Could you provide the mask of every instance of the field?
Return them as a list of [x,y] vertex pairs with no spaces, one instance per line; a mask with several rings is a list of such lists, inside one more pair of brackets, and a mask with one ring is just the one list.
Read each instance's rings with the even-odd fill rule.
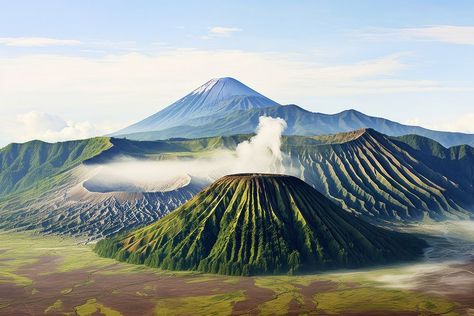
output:
[[311,314],[394,315],[461,315],[474,311],[474,263],[428,264],[375,269],[359,272],[344,272],[327,274],[294,276],[231,277],[187,272],[179,273],[116,262],[110,259],[100,258],[91,250],[91,246],[80,244],[72,239],[34,235],[24,233],[0,232],[0,314],[5,315],[172,315],[184,315]]

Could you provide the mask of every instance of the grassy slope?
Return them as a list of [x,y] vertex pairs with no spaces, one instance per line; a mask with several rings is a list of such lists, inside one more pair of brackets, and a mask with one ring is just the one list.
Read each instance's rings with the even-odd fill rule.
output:
[[78,165],[82,162],[95,156],[112,146],[109,138],[98,137],[84,140],[73,141],[54,143],[53,144],[40,141],[33,141],[22,144],[12,144],[0,149],[0,188],[1,186],[0,196],[4,196],[15,191],[22,191],[36,185],[43,180],[49,177],[55,176]]
[[165,141],[141,142],[112,138],[100,137],[82,140],[53,143],[48,143],[40,141],[35,141],[19,144],[14,143],[0,149],[0,198],[10,195],[22,201],[24,196],[33,198],[50,189],[66,176],[65,172],[70,170],[82,163],[97,163],[106,162],[121,156],[129,156],[138,158],[161,159],[187,155],[198,155],[222,148],[233,148],[241,141],[249,136],[239,135],[230,137],[218,137],[188,140],[169,140]]
[[434,219],[443,219],[449,217],[469,217],[474,208],[473,170],[474,166],[474,148],[467,146],[458,146],[447,149],[435,142],[420,136],[410,136],[398,138],[391,138],[369,129],[358,135],[339,134],[337,138],[348,140],[333,144],[306,146],[283,144],[284,151],[289,152],[292,158],[301,162],[305,168],[303,172],[305,180],[313,185],[320,191],[348,210],[363,213],[377,219],[398,220],[422,220],[427,214]]
[[[300,176],[322,193],[347,210],[360,213],[373,220],[392,221],[424,220],[427,216],[437,220],[449,218],[469,218],[474,210],[474,148],[465,145],[448,148],[421,136],[411,135],[400,137],[389,137],[371,130],[360,130],[352,132],[311,137],[297,136],[284,136],[282,149],[295,160],[295,166],[303,165]],[[90,163],[110,160],[122,155],[151,159],[171,159],[209,155],[216,150],[224,148],[234,149],[243,139],[247,139],[252,135],[235,135],[187,140],[177,139],[163,141],[141,142],[119,139],[98,138],[82,141],[51,144],[39,142],[11,145],[1,151],[3,169],[0,173],[0,178],[3,183],[1,195],[9,194],[0,198],[0,213],[2,227],[17,227],[18,216],[22,217],[22,227],[33,227],[44,220],[27,215],[36,212],[34,201],[53,199],[58,187],[63,186],[69,181],[71,169],[85,159]],[[22,171],[23,175],[14,185],[11,175],[13,170]],[[61,216],[54,220],[62,221]]]
[[344,211],[304,182],[294,177],[274,175],[237,175],[223,177],[166,217],[151,225],[116,239],[100,241],[96,248],[99,254],[134,263],[142,263],[167,269],[185,270],[189,269],[222,274],[241,275],[260,273],[274,273],[342,267],[358,267],[373,264],[412,259],[419,255],[425,243],[412,236],[383,230],[358,219]]

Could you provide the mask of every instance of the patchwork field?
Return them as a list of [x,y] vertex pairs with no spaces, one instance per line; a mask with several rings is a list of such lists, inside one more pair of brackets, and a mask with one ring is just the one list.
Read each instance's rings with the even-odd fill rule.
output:
[[421,264],[356,272],[345,272],[328,274],[295,276],[234,277],[185,272],[177,273],[122,263],[98,257],[88,245],[77,244],[75,240],[22,233],[0,232],[0,315],[176,315],[194,315],[301,314],[404,315],[461,315],[474,312],[474,262],[443,264]]

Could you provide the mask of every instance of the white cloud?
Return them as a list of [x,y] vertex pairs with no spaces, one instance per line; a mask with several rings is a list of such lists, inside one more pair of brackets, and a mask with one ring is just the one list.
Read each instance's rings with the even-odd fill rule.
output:
[[474,133],[474,113],[466,113],[462,115],[455,117],[448,117],[442,120],[428,121],[423,119],[417,118],[413,118],[405,121],[405,124],[418,126],[422,126],[426,128],[437,130],[447,131],[451,131],[469,133]]
[[0,95],[5,105],[15,106],[17,102],[40,105],[46,100],[59,104],[82,105],[96,103],[100,100],[112,105],[154,104],[165,105],[213,77],[232,76],[282,102],[295,102],[300,96],[310,96],[370,93],[380,93],[396,91],[427,91],[440,88],[440,84],[433,81],[421,80],[400,80],[393,76],[407,67],[399,54],[348,64],[323,65],[283,54],[269,53],[258,53],[224,50],[218,51],[193,50],[174,50],[155,55],[132,53],[92,58],[55,55],[36,55],[0,58]]
[[[303,105],[318,97],[409,92],[420,92],[457,89],[432,80],[407,80],[399,78],[401,72],[409,66],[404,60],[405,55],[399,54],[384,56],[374,59],[342,64],[321,64],[310,61],[314,58],[275,53],[258,53],[235,50],[209,50],[175,49],[152,55],[132,53],[94,57],[55,55],[23,55],[12,57],[0,57],[0,118],[11,117],[33,110],[49,113],[60,113],[65,117],[81,117],[80,121],[96,122],[101,120],[120,121],[138,121],[170,104],[213,77],[234,77],[281,104],[292,103]],[[77,125],[71,124],[74,135],[85,135]],[[0,139],[16,140],[4,136],[8,129],[0,129]],[[64,135],[67,130],[58,134]]]
[[357,32],[356,35],[367,39],[385,40],[390,39],[419,40],[431,41],[435,41],[447,43],[469,45],[474,45],[474,26],[464,26],[442,25],[433,25],[433,26],[393,29],[377,29],[365,32]]
[[93,124],[88,121],[76,122],[72,120],[65,120],[57,115],[36,111],[20,114],[16,117],[15,124],[10,124],[7,132],[9,137],[21,142],[36,139],[53,142],[75,139],[82,139],[105,134],[113,131],[119,127],[115,125],[99,124]]
[[58,39],[42,37],[5,37],[0,39],[0,45],[22,47],[33,47],[56,46],[72,46],[79,45],[82,43],[78,40],[64,39]]
[[201,36],[201,39],[210,39],[218,37],[229,37],[234,33],[242,31],[242,29],[234,27],[228,27],[216,26],[208,29],[208,34],[204,36]]
[[236,32],[238,32],[242,31],[242,29],[234,27],[230,27],[214,26],[216,27],[212,27],[209,29],[209,33],[210,35],[227,37]]
[[474,113],[468,113],[456,118],[450,120],[446,120],[438,122],[431,124],[431,128],[434,129],[450,131],[457,131],[461,132],[474,133]]
[[442,25],[438,26],[433,26],[418,28],[406,28],[400,30],[400,35],[404,37],[416,39],[437,41],[449,43],[470,45],[474,45],[474,26],[461,26]]

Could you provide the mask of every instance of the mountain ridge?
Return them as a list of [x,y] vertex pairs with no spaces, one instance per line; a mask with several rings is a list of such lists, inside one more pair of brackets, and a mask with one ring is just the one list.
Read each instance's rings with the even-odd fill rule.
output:
[[[258,118],[263,115],[274,117],[280,117],[286,120],[288,126],[284,133],[288,135],[301,135],[305,136],[320,135],[344,132],[361,128],[371,128],[390,136],[399,136],[409,134],[416,134],[434,139],[446,146],[466,144],[474,147],[474,135],[465,133],[440,131],[432,130],[417,126],[406,125],[386,119],[367,115],[354,109],[349,109],[333,114],[327,114],[309,111],[295,104],[281,105],[265,97],[259,93],[234,79],[228,77],[214,80],[225,80],[239,83],[252,91],[244,98],[251,105],[243,106],[245,102],[237,98],[230,99],[229,104],[213,108],[214,102],[209,102],[208,106],[214,110],[202,111],[199,115],[188,116],[180,110],[176,110],[177,106],[181,107],[180,102],[188,102],[186,98],[193,95],[194,91],[207,90],[201,87],[197,89],[178,101],[142,121],[135,124],[144,124],[140,129],[126,128],[112,134],[113,136],[138,140],[155,140],[175,137],[196,138],[201,137],[222,136],[252,133],[258,124]],[[184,115],[184,119],[175,120],[175,117]],[[154,124],[147,124],[148,120]]]
[[[429,220],[462,219],[474,219],[474,148],[466,145],[447,148],[432,140],[416,135],[390,137],[371,129],[363,129],[334,135],[304,136],[283,136],[281,149],[289,158],[290,167],[294,168],[297,175],[345,210],[382,225]],[[72,198],[77,195],[71,192],[80,184],[83,167],[95,168],[121,157],[128,157],[139,160],[188,159],[204,155],[208,156],[223,149],[234,150],[238,144],[249,139],[253,134],[193,139],[182,139],[151,141],[136,141],[118,138],[103,139],[112,146],[81,162],[70,170],[57,166],[48,172],[56,175],[32,181],[0,198],[0,228],[36,229],[45,232],[88,236],[91,240],[123,229],[123,225],[134,227],[146,224],[161,217],[193,196],[208,183],[194,181],[175,192],[140,193],[123,202],[121,197],[131,197],[127,192],[118,194],[90,192],[82,196],[82,202]],[[5,180],[3,187],[13,187],[16,182],[4,175],[8,173],[0,172],[0,178]],[[30,178],[41,171],[33,169],[25,174]],[[106,223],[107,230],[100,229],[99,222]],[[165,201],[172,201],[172,207],[166,207]],[[116,220],[118,216],[124,219],[121,223]]]
[[0,188],[1,186],[0,197],[17,190],[21,190],[26,189],[38,181],[47,177],[52,176],[61,171],[65,171],[76,166],[85,161],[112,147],[109,137],[97,137],[84,140],[80,140],[52,143],[35,140],[21,144],[13,143],[1,149],[0,150]]

